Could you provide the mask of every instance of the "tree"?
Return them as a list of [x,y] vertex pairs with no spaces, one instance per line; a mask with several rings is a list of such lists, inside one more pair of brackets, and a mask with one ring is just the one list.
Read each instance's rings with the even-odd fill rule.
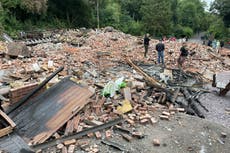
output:
[[170,2],[167,0],[144,0],[141,8],[142,18],[143,23],[146,30],[146,32],[148,32],[156,36],[168,35],[170,32],[171,24],[172,24],[171,20],[172,14],[170,7]]
[[229,27],[230,25],[230,1],[228,0],[215,0],[211,7],[211,11],[213,12],[217,12],[222,18],[223,16],[223,20],[226,26]]
[[28,12],[35,14],[41,14],[46,12],[47,8],[47,1],[49,0],[21,0],[21,4],[20,2],[21,8],[22,8],[26,10]]
[[193,29],[194,31],[198,32],[204,29],[204,20],[203,20],[205,17],[204,5],[206,5],[199,0],[181,0],[179,1],[178,12],[178,17],[179,21],[178,23],[185,27],[189,27]]
[[121,3],[122,10],[123,12],[127,12],[127,16],[128,15],[134,19],[136,21],[140,21],[142,17],[140,10],[143,3],[143,0],[121,0],[120,4]]
[[91,9],[88,1],[84,0],[64,0],[66,1],[60,0],[49,0],[48,3],[48,20],[54,18],[58,18],[58,19],[66,22],[69,28],[70,27],[75,27],[79,26],[90,27],[92,26],[93,18],[92,9]]
[[172,20],[174,24],[174,25],[178,24],[178,0],[171,0],[171,6],[172,16]]

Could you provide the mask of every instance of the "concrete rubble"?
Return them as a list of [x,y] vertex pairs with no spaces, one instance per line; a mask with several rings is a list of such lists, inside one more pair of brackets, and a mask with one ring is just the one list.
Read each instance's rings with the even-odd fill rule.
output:
[[[1,104],[2,109],[6,111],[35,88],[58,68],[64,65],[64,70],[60,72],[51,80],[37,93],[27,101],[36,101],[36,97],[41,97],[44,93],[66,77],[71,76],[70,80],[83,86],[88,86],[90,91],[94,93],[84,107],[80,109],[68,120],[63,120],[61,129],[52,129],[52,135],[47,137],[39,143],[30,143],[34,140],[25,140],[33,151],[40,152],[72,152],[79,149],[91,153],[95,153],[100,152],[100,147],[96,144],[90,144],[88,140],[84,141],[84,136],[91,139],[95,138],[103,144],[108,145],[119,150],[127,151],[123,145],[115,143],[111,139],[119,134],[126,142],[131,142],[135,139],[143,139],[145,135],[137,130],[137,126],[155,125],[160,122],[165,121],[170,122],[176,114],[185,113],[197,116],[204,118],[201,111],[206,111],[205,107],[199,99],[200,94],[209,92],[201,87],[206,83],[210,83],[217,72],[229,71],[230,63],[229,54],[224,54],[229,51],[226,48],[224,53],[219,54],[213,51],[210,47],[188,42],[191,53],[186,62],[183,71],[178,69],[177,62],[179,55],[181,43],[177,42],[165,42],[166,47],[165,54],[165,67],[156,64],[157,56],[155,49],[155,45],[158,41],[151,38],[148,58],[144,58],[144,48],[142,42],[142,38],[128,35],[109,27],[97,31],[90,29],[60,30],[47,37],[50,38],[48,42],[31,43],[26,46],[31,56],[19,56],[12,58],[7,56],[9,52],[6,42],[0,42],[0,86]],[[101,93],[108,82],[116,80],[120,78],[125,78],[122,82],[124,86],[119,86],[112,97]],[[165,144],[157,138],[151,140],[152,146],[159,147]],[[123,121],[116,122],[110,126],[106,125],[121,117]],[[82,134],[83,139],[79,138],[77,134]],[[52,145],[56,139],[59,144]],[[222,137],[227,137],[225,133],[221,133]],[[130,66],[129,59],[135,66]],[[142,70],[141,74],[136,68],[136,67]],[[16,124],[15,130],[20,131]],[[64,110],[59,114],[64,113],[69,110]],[[24,140],[26,136],[21,135]],[[94,127],[99,129],[95,131]],[[103,128],[104,124],[107,128]]]

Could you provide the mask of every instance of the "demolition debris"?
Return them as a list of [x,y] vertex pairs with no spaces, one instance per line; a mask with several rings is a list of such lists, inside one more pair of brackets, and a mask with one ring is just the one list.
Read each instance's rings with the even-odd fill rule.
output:
[[[24,149],[40,152],[50,148],[64,152],[73,152],[77,147],[85,151],[93,153],[99,152],[100,149],[98,145],[89,146],[89,142],[84,142],[83,138],[95,138],[104,145],[126,152],[126,147],[109,139],[119,134],[126,142],[131,142],[137,139],[144,139],[145,135],[137,130],[137,126],[155,125],[160,122],[170,122],[176,114],[185,113],[205,118],[204,112],[210,111],[200,101],[200,95],[211,91],[202,88],[205,83],[210,83],[215,76],[214,85],[221,89],[220,95],[226,95],[229,90],[230,77],[228,77],[223,81],[220,75],[228,76],[230,63],[229,55],[216,53],[209,47],[193,43],[188,43],[191,53],[186,62],[183,70],[177,69],[177,59],[179,55],[180,42],[166,42],[165,59],[165,66],[155,64],[157,55],[155,48],[157,40],[151,39],[150,44],[149,58],[144,58],[144,50],[141,38],[125,34],[112,28],[107,28],[95,31],[90,29],[62,30],[48,33],[34,37],[30,35],[23,37],[20,41],[0,42],[0,87],[0,95],[2,111],[0,111],[0,137],[4,136],[0,141],[0,149],[8,152],[17,153]],[[150,143],[157,148],[165,144],[156,137]],[[17,148],[10,147],[15,144],[7,145],[9,138],[20,144]],[[222,133],[222,137],[226,137],[226,133]],[[12,40],[7,35],[6,40]]]

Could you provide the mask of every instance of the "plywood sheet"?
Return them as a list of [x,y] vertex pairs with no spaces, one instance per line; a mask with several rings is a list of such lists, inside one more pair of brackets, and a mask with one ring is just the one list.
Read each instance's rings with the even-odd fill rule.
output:
[[14,133],[13,133],[8,136],[7,136],[0,138],[0,150],[3,150],[10,153],[23,153],[23,148],[24,150],[28,150],[30,149],[29,147],[21,137]]
[[79,85],[72,81],[67,77],[60,82],[49,89],[45,92],[34,99],[24,104],[20,107],[8,115],[13,119],[16,124],[16,129],[21,136],[29,143],[35,144],[44,142],[46,140],[61,127],[79,111],[84,105],[88,103],[88,98],[93,95],[88,89]]

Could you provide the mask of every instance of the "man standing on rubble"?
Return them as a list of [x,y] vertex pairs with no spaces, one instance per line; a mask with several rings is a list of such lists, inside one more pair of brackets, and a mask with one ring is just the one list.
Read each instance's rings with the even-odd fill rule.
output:
[[183,46],[180,48],[180,55],[178,59],[178,65],[180,69],[182,68],[183,64],[185,61],[185,60],[187,57],[189,53],[187,48],[187,44],[185,42],[181,45]]
[[160,39],[158,44],[156,45],[156,49],[158,53],[158,64],[162,63],[164,66],[164,55],[165,45],[163,44],[161,39]]
[[144,56],[146,59],[147,56],[149,44],[150,38],[149,39],[149,34],[147,34],[149,33],[145,34],[144,41],[144,45],[145,51]]

